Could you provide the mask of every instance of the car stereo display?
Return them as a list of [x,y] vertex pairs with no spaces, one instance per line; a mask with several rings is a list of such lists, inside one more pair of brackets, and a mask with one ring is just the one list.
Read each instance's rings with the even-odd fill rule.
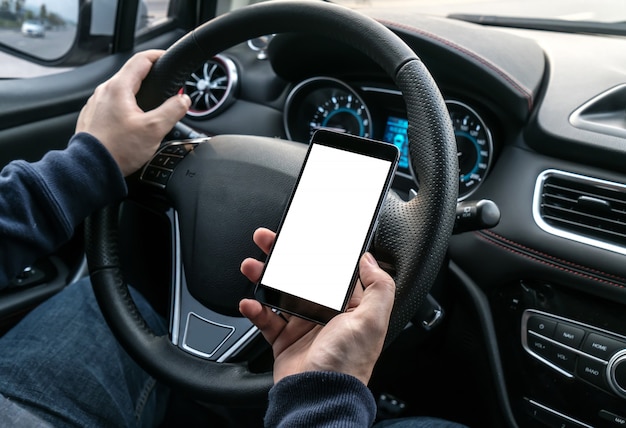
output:
[[408,126],[408,120],[392,116],[389,116],[386,123],[385,131],[383,137],[383,141],[396,145],[400,152],[400,157],[398,165],[398,168],[407,171],[409,170],[408,138],[407,134]]

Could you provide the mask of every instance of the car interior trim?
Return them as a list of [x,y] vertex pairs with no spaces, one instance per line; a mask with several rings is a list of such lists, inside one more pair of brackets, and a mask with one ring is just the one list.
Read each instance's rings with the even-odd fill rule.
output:
[[571,423],[574,428],[594,428],[593,426],[589,425],[571,417],[553,409],[542,404],[532,399],[528,401],[530,405],[535,406],[548,413],[564,420],[565,421],[559,421],[562,427],[570,426]]
[[489,302],[485,294],[469,275],[462,270],[455,262],[449,261],[448,266],[450,271],[459,282],[470,298],[475,308],[476,314],[481,324],[481,330],[487,351],[487,357],[490,362],[489,366],[491,370],[492,378],[502,413],[509,427],[514,428],[518,427],[509,399],[505,378],[505,373],[500,356],[497,337],[495,330],[493,318]]
[[514,77],[497,65],[475,52],[450,40],[433,33],[402,23],[393,22],[385,20],[378,20],[389,28],[402,29],[443,44],[449,48],[453,49],[467,57],[472,58],[483,66],[487,67],[507,82],[509,86],[518,92],[518,94],[527,100],[528,111],[532,110],[534,102],[532,91],[527,88]]
[[231,358],[237,355],[238,352],[246,347],[249,342],[256,337],[260,333],[257,327],[253,325],[244,335],[228,349],[222,353],[220,357],[216,359],[216,362],[221,363],[228,361]]
[[[34,303],[40,303],[62,290],[67,285],[65,280],[69,274],[68,266],[60,257],[52,256],[47,259],[52,264],[54,272],[54,277],[42,284],[31,287],[24,287],[18,292],[14,292],[3,295],[0,301],[0,319],[9,316],[16,310],[22,310],[28,307]],[[13,291],[17,290],[13,287]]]
[[626,278],[604,272],[563,259],[554,256],[524,245],[506,238],[490,230],[483,230],[475,232],[477,236],[489,243],[497,246],[515,254],[520,255],[531,260],[562,271],[568,273],[576,275],[615,287],[622,288],[626,287]]
[[620,84],[598,95],[587,102],[573,112],[570,117],[570,122],[573,126],[590,131],[606,134],[622,138],[626,137],[626,128],[624,124],[625,115],[624,109],[620,107],[626,93],[626,84]]
[[[210,359],[227,341],[235,331],[235,328],[232,326],[218,323],[205,318],[191,311],[187,313],[187,319],[182,344],[182,348],[193,354],[203,358]],[[212,345],[209,352],[205,352],[191,345],[191,323],[194,318],[206,325],[210,326],[214,326],[220,329],[223,329],[225,334],[219,335],[218,340],[219,343]]]
[[[173,284],[172,288],[170,324],[170,340],[172,344],[185,351],[198,357],[218,362],[223,362],[235,355],[251,340],[259,334],[259,330],[246,318],[229,316],[218,313],[206,307],[193,297],[186,285],[184,267],[182,261],[182,254],[179,217],[176,211],[170,207],[167,213],[168,218],[171,219],[172,229]],[[197,332],[190,333],[190,319],[192,315],[208,324],[232,330],[212,352],[205,352],[197,349],[187,343],[187,339],[191,333],[197,336]],[[221,335],[219,331],[211,332],[205,332],[207,342],[217,341],[216,337]],[[185,319],[184,326],[181,320]]]
[[181,288],[182,266],[180,236],[180,227],[178,213],[172,208],[167,210],[166,215],[169,219],[172,228],[171,232],[172,252],[172,293],[170,314],[170,339],[173,345],[178,346],[179,342],[180,321],[181,317],[180,304],[180,297],[182,293]]
[[86,256],[83,256],[82,260],[79,265],[73,273],[73,274],[69,280],[68,283],[69,284],[76,282],[82,278],[86,277],[89,273],[87,261]]

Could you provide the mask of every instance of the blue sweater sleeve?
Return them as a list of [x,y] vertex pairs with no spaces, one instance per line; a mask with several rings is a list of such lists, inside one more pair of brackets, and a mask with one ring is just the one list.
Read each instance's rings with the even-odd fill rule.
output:
[[355,377],[335,372],[307,372],[286,377],[273,386],[269,394],[269,406],[265,418],[265,427],[273,427],[369,427],[373,424],[376,414],[376,406],[373,396],[367,387]]
[[92,212],[124,197],[127,191],[124,179],[115,161],[105,147],[94,137],[88,134],[81,133],[74,136],[66,149],[47,153],[40,161],[33,163],[22,161],[11,162],[0,173],[0,288],[6,285],[20,270],[40,257],[51,253],[72,236],[76,227]]

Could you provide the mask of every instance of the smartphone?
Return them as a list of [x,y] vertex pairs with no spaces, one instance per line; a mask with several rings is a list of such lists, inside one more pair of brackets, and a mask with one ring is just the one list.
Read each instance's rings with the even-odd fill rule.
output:
[[276,239],[267,259],[262,275],[255,288],[255,298],[267,306],[322,324],[345,310],[357,280],[359,259],[368,248],[376,227],[378,216],[397,168],[399,152],[395,145],[327,130],[317,130],[312,137],[305,160],[277,233]]

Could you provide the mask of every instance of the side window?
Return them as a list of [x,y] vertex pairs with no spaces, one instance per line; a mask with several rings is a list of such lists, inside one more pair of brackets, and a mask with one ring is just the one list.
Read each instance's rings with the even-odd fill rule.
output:
[[[91,36],[91,45],[100,47],[105,52],[113,34],[118,0],[93,0],[86,2],[79,0],[0,0],[0,44],[6,48],[0,52],[0,79],[26,78],[58,73],[71,69],[70,67],[47,66],[46,62],[54,62],[64,57],[72,48],[78,34]],[[168,17],[169,0],[139,0],[135,34],[142,34]],[[90,13],[83,13],[83,8],[88,3],[90,7]],[[86,21],[86,25],[79,24]]]
[[138,13],[138,18],[137,33],[157,25],[165,19],[168,16],[169,0],[144,0],[140,2]]

